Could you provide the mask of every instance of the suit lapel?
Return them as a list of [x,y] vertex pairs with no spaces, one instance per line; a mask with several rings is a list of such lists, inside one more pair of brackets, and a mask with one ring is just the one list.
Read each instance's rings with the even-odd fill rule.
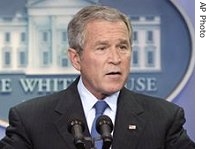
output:
[[131,92],[124,88],[121,92],[118,101],[118,103],[117,108],[118,106],[115,124],[112,149],[117,149],[121,148],[122,149],[127,148],[125,149],[132,148],[136,148],[137,143],[140,141],[140,138],[143,132],[145,124],[145,119],[144,121],[143,114],[144,112],[142,107],[136,100],[133,96],[134,95],[129,93]]
[[69,149],[70,148],[76,148],[74,147],[73,138],[74,138],[72,134],[67,130],[67,125],[69,121],[69,120],[78,119],[85,123],[85,129],[84,136],[90,136],[90,133],[89,133],[87,124],[83,110],[82,105],[77,88],[78,78],[65,92],[63,96],[61,98],[56,107],[55,112],[59,114],[58,119],[55,123],[57,129],[59,133],[65,141]]
[[[118,102],[117,109],[113,139],[112,149],[135,148],[138,141],[139,141],[144,129],[145,123],[143,116],[144,111],[142,107],[136,100],[133,96],[128,90],[124,88],[121,92],[119,96]],[[69,148],[75,148],[73,141],[73,135],[67,131],[67,126],[69,119],[77,118],[81,120],[85,123],[85,128],[84,137],[90,137],[90,133],[88,128],[79,94],[77,90],[77,84],[79,79],[77,79],[64,93],[60,98],[61,98],[58,103],[55,109],[57,120],[55,123],[55,125],[59,133]],[[90,143],[86,142],[86,148],[91,148]]]

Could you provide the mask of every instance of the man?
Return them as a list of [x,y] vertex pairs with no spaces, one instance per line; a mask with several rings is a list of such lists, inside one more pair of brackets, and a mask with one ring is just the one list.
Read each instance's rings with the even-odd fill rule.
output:
[[[69,120],[75,118],[84,122],[84,136],[90,138],[91,127],[96,113],[94,106],[97,101],[105,101],[108,105],[103,114],[108,115],[114,124],[112,149],[194,149],[194,144],[187,135],[183,127],[185,121],[183,109],[178,106],[161,99],[157,99],[130,91],[124,87],[128,77],[130,66],[131,55],[132,33],[131,25],[128,19],[124,14],[113,8],[102,6],[89,6],[84,8],[76,14],[69,24],[68,29],[69,44],[68,55],[74,68],[80,71],[80,76],[67,89],[51,95],[34,99],[11,108],[9,116],[9,126],[6,131],[6,137],[1,140],[0,145],[1,149],[75,149],[74,139],[74,135],[68,132],[67,125]],[[92,147],[86,140],[85,146],[88,149]]]

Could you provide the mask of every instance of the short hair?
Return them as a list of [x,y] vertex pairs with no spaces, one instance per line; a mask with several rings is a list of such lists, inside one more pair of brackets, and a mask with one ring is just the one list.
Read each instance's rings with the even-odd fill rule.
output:
[[103,20],[111,22],[121,21],[124,22],[127,27],[129,35],[129,40],[131,45],[132,43],[132,27],[130,22],[128,18],[125,14],[118,10],[117,9],[106,6],[92,5],[93,6],[89,6],[85,7],[78,12],[69,23],[67,28],[68,36],[69,47],[72,48],[73,48],[79,53],[83,50],[85,42],[85,38],[86,32],[85,32],[87,24],[91,21],[98,20]]

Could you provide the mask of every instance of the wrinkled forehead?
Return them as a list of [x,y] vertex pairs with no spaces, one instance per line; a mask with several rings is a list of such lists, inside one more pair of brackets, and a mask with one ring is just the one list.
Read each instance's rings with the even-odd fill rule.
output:
[[109,37],[110,38],[111,38],[117,35],[121,37],[121,38],[126,40],[130,40],[129,35],[129,31],[126,25],[123,21],[120,20],[116,21],[110,21],[99,19],[101,20],[95,20],[88,23],[85,28],[85,38],[87,38],[91,35],[92,40],[95,40],[92,38],[97,37],[106,38],[107,41]]

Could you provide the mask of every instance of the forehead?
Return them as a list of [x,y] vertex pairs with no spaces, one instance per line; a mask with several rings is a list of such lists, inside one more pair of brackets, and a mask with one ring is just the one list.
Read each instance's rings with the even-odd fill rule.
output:
[[112,21],[100,20],[93,20],[95,21],[90,21],[86,26],[86,35],[89,36],[87,35],[102,36],[111,35],[111,36],[116,34],[117,35],[125,36],[128,37],[128,29],[125,23],[124,22],[119,20],[120,21],[114,21],[110,22]]

